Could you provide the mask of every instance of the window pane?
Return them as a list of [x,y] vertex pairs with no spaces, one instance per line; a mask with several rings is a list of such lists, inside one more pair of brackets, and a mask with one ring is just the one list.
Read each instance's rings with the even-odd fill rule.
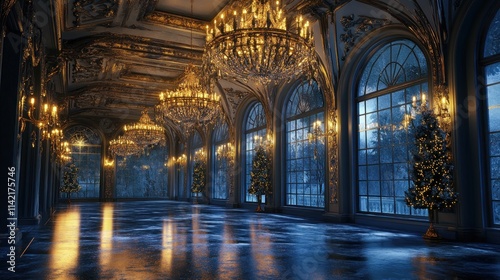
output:
[[[402,124],[405,114],[409,114],[413,96],[420,100],[422,92],[427,94],[427,82],[422,82],[421,78],[427,78],[427,65],[425,56],[415,43],[408,40],[398,40],[386,45],[373,55],[366,66],[359,84],[357,113],[358,127],[358,177],[359,211],[365,211],[375,213],[415,215],[421,215],[421,213],[406,206],[404,202],[404,193],[408,188],[410,184],[408,163],[411,157],[408,152],[411,141],[407,131]],[[391,87],[407,82],[408,87],[391,91]],[[382,88],[384,92],[379,92]]]
[[489,30],[488,30],[485,42],[484,57],[493,56],[491,55],[499,54],[500,52],[500,11],[497,11],[497,13],[492,22],[490,25]]
[[[98,134],[86,127],[82,126],[74,126],[64,131],[65,138],[69,140],[71,152],[71,160],[78,169],[78,174],[77,176],[78,182],[81,187],[80,192],[70,194],[72,198],[100,198],[100,178],[101,156],[101,140]],[[61,193],[60,195],[61,199],[66,197],[66,193]]]
[[421,50],[411,40],[399,40],[390,43],[381,48],[369,61],[364,70],[360,82],[358,92],[358,96],[366,95],[396,85],[406,82],[422,78],[427,76],[427,65],[425,56]]
[[[287,205],[321,208],[325,206],[325,176],[326,178],[325,138],[321,135],[325,129],[324,124],[324,113],[321,111],[323,106],[322,93],[318,91],[314,94],[317,101],[310,101],[312,97],[308,95],[304,95],[303,87],[299,86],[291,96],[287,105],[286,140],[287,138],[286,153],[286,170],[287,174],[286,189]],[[300,100],[308,99],[309,104],[317,104],[314,106],[302,106]]]
[[[248,189],[250,185],[250,176],[252,168],[252,161],[255,154],[255,137],[259,136],[265,139],[266,135],[266,123],[265,114],[262,105],[259,103],[255,103],[251,108],[245,124],[245,141],[244,145],[245,147],[244,154],[243,159],[244,157],[244,171],[245,177],[243,190],[244,202],[257,202],[256,196],[248,194]],[[265,197],[264,195],[261,202],[265,203]]]
[[168,158],[168,150],[166,147],[156,146],[146,153],[139,156],[121,157],[117,156],[116,159],[117,164],[116,169],[116,196],[119,198],[168,198],[168,168],[167,164]]

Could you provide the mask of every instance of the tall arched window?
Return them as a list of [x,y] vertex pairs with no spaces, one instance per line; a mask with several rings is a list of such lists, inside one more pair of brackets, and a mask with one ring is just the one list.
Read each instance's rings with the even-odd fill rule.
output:
[[410,113],[413,95],[420,100],[421,93],[428,93],[428,69],[426,59],[423,53],[415,43],[406,39],[391,42],[382,46],[369,60],[362,73],[356,99],[358,134],[356,154],[357,163],[358,211],[362,212],[392,214],[417,215],[427,216],[426,210],[412,209],[405,204],[404,200],[405,192],[410,187],[409,168],[410,153],[409,149],[413,140],[402,125],[404,115]]
[[[266,139],[266,119],[264,110],[261,103],[254,103],[251,107],[247,116],[244,128],[244,146],[243,150],[244,154],[244,162],[243,164],[245,173],[245,178],[243,191],[244,191],[245,202],[257,202],[256,196],[248,194],[248,189],[250,185],[250,175],[252,168],[252,161],[254,157],[255,153],[255,137],[258,136],[262,137],[262,139]],[[263,202],[265,202],[264,198],[263,196]]]
[[101,140],[98,134],[92,130],[84,126],[74,126],[65,130],[65,137],[69,141],[71,152],[71,161],[75,164],[78,169],[78,181],[81,188],[79,192],[72,194],[72,198],[100,198],[100,178],[101,156]]
[[157,145],[148,149],[142,155],[125,157],[117,156],[116,159],[117,164],[116,171],[116,196],[119,198],[165,198],[169,195],[167,186],[168,180],[167,164],[168,160],[168,147]]
[[214,131],[213,136],[213,157],[214,161],[213,168],[212,191],[212,199],[228,199],[228,188],[229,184],[228,171],[228,158],[220,157],[216,152],[221,149],[226,145],[227,146],[229,139],[229,132],[227,123],[224,123],[217,126]]
[[322,135],[324,131],[324,104],[323,95],[316,82],[312,83],[303,83],[296,88],[286,103],[286,197],[285,201],[287,205],[302,206],[322,208],[325,204],[325,180],[326,176],[325,137]]
[[494,225],[500,225],[500,11],[497,12],[490,25],[486,35],[485,39],[482,63],[485,75],[485,85],[487,100],[486,99],[487,107],[486,114],[487,124],[486,128],[489,140],[489,149],[488,153],[489,163],[489,177],[491,208],[491,220]]
[[189,169],[189,176],[188,193],[191,193],[191,196],[195,196],[198,194],[192,193],[191,192],[191,185],[193,181],[193,176],[195,160],[200,155],[197,153],[202,153],[203,149],[203,142],[202,138],[200,134],[197,130],[195,130],[191,140],[190,151]]

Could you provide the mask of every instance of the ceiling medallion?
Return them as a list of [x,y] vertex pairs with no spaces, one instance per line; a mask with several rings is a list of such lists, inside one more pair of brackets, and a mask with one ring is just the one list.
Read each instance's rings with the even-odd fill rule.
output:
[[134,142],[142,148],[153,145],[159,144],[163,146],[166,142],[165,131],[163,127],[158,125],[151,120],[148,114],[147,110],[144,110],[138,122],[130,125],[125,125],[124,128],[125,134],[128,139]]
[[296,18],[287,20],[282,4],[278,1],[253,0],[251,6],[245,7],[239,12],[235,10],[230,16],[222,15],[213,21],[213,27],[206,26],[207,45],[205,50],[204,63],[210,73],[220,73],[224,76],[232,77],[244,80],[252,80],[264,84],[286,80],[305,74],[311,76],[314,72],[316,57],[314,46],[313,33],[309,22],[300,15]]
[[207,124],[213,122],[220,113],[220,97],[218,93],[205,90],[200,81],[199,72],[195,66],[191,64],[186,67],[184,74],[178,87],[174,90],[159,93],[160,102],[157,109],[163,116],[175,122],[180,124],[182,128],[189,132],[196,124]]

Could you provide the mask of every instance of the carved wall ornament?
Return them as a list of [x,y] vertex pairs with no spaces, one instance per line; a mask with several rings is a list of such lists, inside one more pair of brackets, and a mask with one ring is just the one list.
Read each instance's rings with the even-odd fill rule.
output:
[[339,166],[338,157],[338,153],[339,149],[338,144],[337,118],[336,111],[332,107],[328,113],[328,138],[329,148],[328,152],[329,158],[328,162],[329,174],[329,195],[330,193],[329,202],[332,203],[338,203],[338,189],[339,175],[338,164]]
[[236,115],[237,109],[243,99],[249,94],[251,93],[248,92],[240,91],[233,88],[224,88],[223,90],[225,95],[228,102],[228,107],[230,111],[228,116],[230,119],[233,124],[234,124]]
[[356,20],[354,14],[352,14],[348,16],[342,16],[340,22],[343,27],[344,33],[340,35],[340,39],[344,44],[344,52],[341,58],[343,60],[345,60],[347,54],[355,45],[359,40],[369,32],[375,29],[391,23],[391,21],[386,19],[379,19],[363,15],[359,15]]
[[93,57],[89,58],[79,58],[75,59],[72,65],[71,72],[72,83],[107,80],[117,80],[125,73],[127,69],[125,64],[117,62],[115,59],[103,57]]
[[72,12],[75,18],[73,25],[77,27],[83,24],[98,20],[106,19],[110,18],[114,16],[117,10],[118,6],[118,0],[74,0]]

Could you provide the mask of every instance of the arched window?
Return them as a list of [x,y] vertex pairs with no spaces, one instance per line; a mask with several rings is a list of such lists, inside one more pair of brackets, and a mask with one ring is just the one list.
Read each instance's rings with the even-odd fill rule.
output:
[[487,108],[486,113],[487,125],[486,129],[489,146],[488,156],[489,160],[489,177],[491,208],[491,219],[493,224],[499,226],[500,224],[500,11],[497,12],[490,25],[485,38],[484,49],[482,61],[483,70],[485,74],[485,91],[487,98],[486,102]]
[[[84,126],[74,126],[65,130],[64,134],[70,145],[71,153],[71,161],[75,164],[78,169],[78,182],[81,187],[80,191],[71,195],[72,198],[100,198],[100,178],[101,156],[101,140],[98,134],[92,130]],[[64,197],[65,193],[60,196]]]
[[224,123],[217,126],[214,131],[213,136],[213,155],[214,161],[213,168],[212,191],[212,199],[228,199],[228,188],[229,184],[228,171],[228,159],[219,155],[217,151],[221,151],[224,147],[228,147],[229,136],[229,132],[227,123]]
[[406,129],[402,126],[404,115],[411,112],[412,96],[420,100],[421,93],[428,93],[428,71],[426,59],[423,53],[415,43],[406,39],[391,42],[382,46],[369,60],[362,73],[355,100],[357,105],[357,147],[355,156],[357,161],[357,177],[358,211],[362,212],[392,214],[417,215],[427,216],[427,210],[410,209],[404,202],[405,192],[410,186],[409,170],[410,150],[413,140]]
[[286,180],[285,201],[286,205],[303,206],[321,208],[325,206],[325,188],[326,168],[324,126],[324,104],[323,95],[316,82],[312,83],[303,83],[296,88],[286,103]]
[[116,159],[117,164],[116,171],[116,197],[121,198],[164,198],[168,197],[168,174],[167,170],[168,154],[168,147],[157,145],[149,148],[141,155],[125,157],[117,156]]
[[196,196],[197,194],[191,192],[191,185],[193,181],[193,179],[194,165],[197,158],[201,156],[207,156],[202,153],[204,153],[203,148],[203,142],[202,138],[200,134],[197,130],[195,130],[191,140],[190,147],[189,145],[190,149],[189,172],[189,176],[188,193],[191,193],[191,196]]
[[[255,153],[255,137],[262,137],[262,139],[266,139],[266,119],[264,110],[261,103],[254,103],[251,107],[247,116],[244,128],[244,145],[243,149],[244,155],[244,163],[242,164],[244,168],[245,179],[244,183],[243,194],[245,198],[245,202],[257,202],[256,196],[248,194],[248,189],[250,185],[250,174],[252,170],[252,161],[254,157]],[[265,197],[263,196],[262,202],[265,202]]]

